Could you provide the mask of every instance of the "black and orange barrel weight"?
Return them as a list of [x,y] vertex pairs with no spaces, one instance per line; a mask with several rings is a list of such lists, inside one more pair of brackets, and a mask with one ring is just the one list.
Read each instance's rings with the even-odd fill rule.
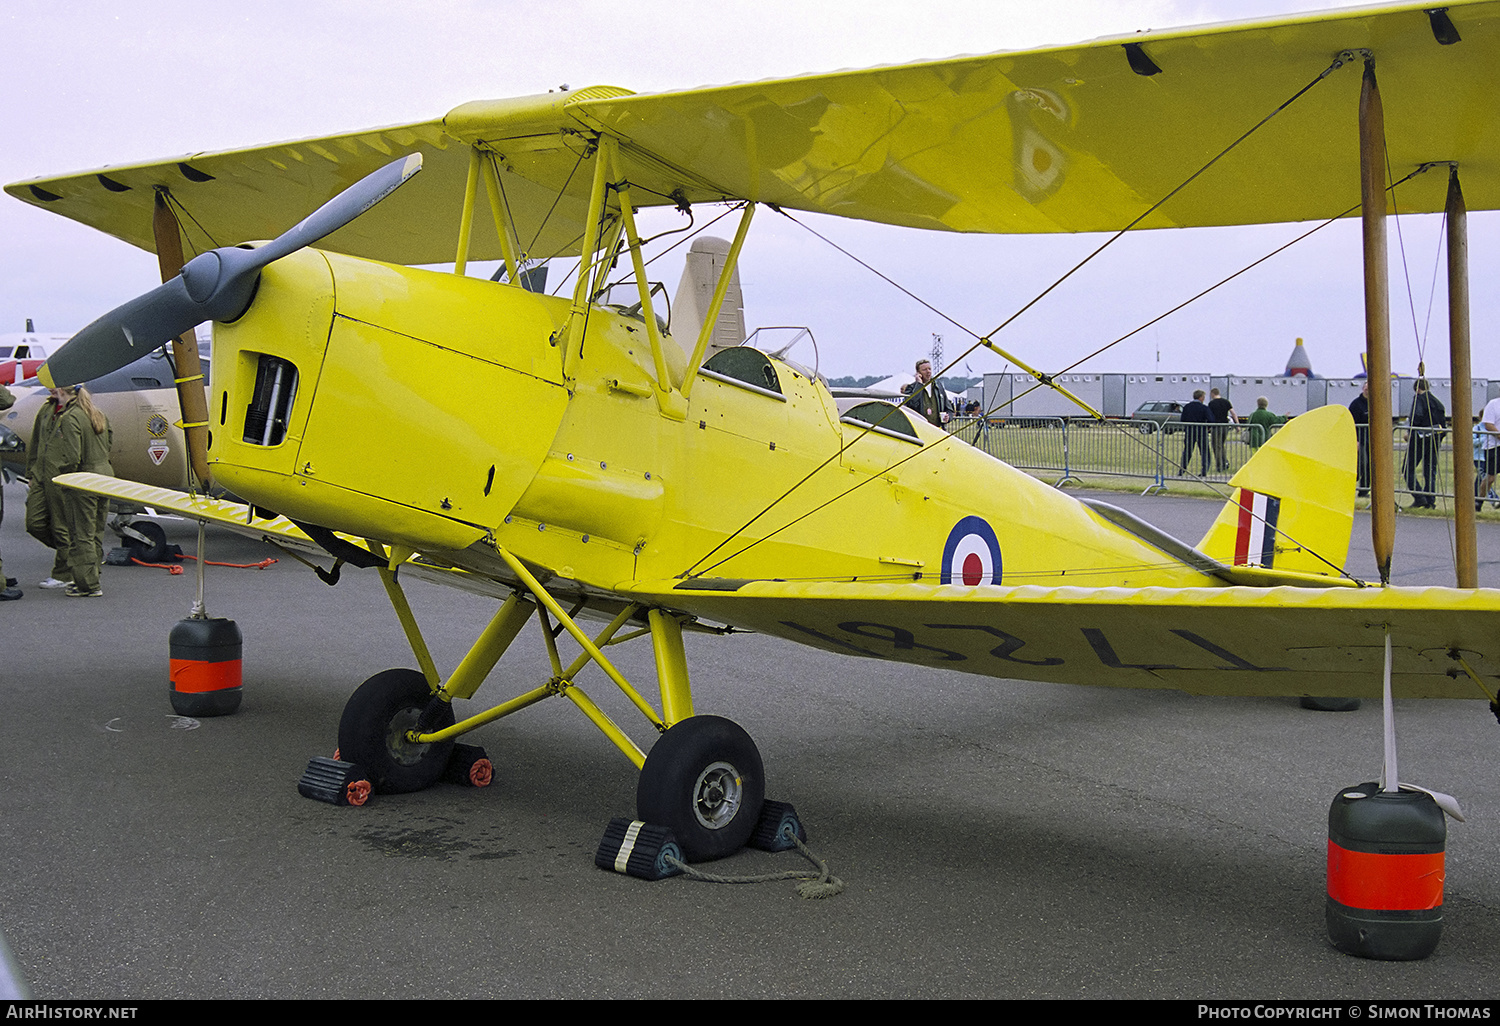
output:
[[299,794],[311,799],[342,806],[362,806],[369,800],[373,789],[368,776],[355,764],[324,757],[312,757],[298,784]]
[[189,618],[177,622],[170,634],[170,696],[173,709],[178,715],[197,717],[228,715],[238,710],[242,695],[242,635],[235,621],[221,618]]
[[1414,960],[1426,957],[1435,949],[1441,936],[1446,824],[1442,810],[1427,793],[1416,791],[1383,792],[1376,783],[1364,783],[1341,791],[1333,800],[1329,814],[1326,921],[1331,943],[1343,953],[1380,960]]

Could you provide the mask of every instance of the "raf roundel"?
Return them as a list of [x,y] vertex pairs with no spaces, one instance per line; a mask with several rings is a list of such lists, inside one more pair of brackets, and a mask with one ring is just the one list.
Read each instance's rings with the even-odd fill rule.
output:
[[977,516],[969,516],[960,520],[951,530],[944,548],[941,572],[941,583],[971,586],[1001,583],[1002,563],[1000,547],[994,531],[985,520]]

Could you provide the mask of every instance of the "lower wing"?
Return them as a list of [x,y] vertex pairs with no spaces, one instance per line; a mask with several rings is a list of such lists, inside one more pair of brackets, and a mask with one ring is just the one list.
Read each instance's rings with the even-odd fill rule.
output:
[[[1178,689],[1198,694],[1255,695],[1377,696],[1381,693],[1385,634],[1392,636],[1393,686],[1398,697],[1483,698],[1494,691],[1500,668],[1500,591],[1435,588],[1318,589],[1293,587],[1164,589],[984,587],[694,579],[642,583],[624,589],[638,600],[841,653],[942,667],[996,677],[1066,683]],[[1464,667],[1484,681],[1483,689]]]
[[[262,511],[246,504],[142,484],[99,474],[81,472],[57,476],[55,484],[104,496],[118,502],[147,507],[195,521],[215,524],[241,535],[270,544],[286,552],[304,557],[327,557],[337,555],[327,547],[332,544],[358,565],[385,564],[386,558],[382,548],[356,536],[331,532],[314,539],[287,517]],[[513,590],[510,585],[462,569],[430,563],[414,555],[401,562],[401,573],[490,597],[505,598]]]
[[[1177,689],[1192,693],[1228,695],[1378,696],[1381,692],[1385,633],[1392,638],[1393,686],[1397,697],[1481,698],[1494,691],[1500,669],[1500,589],[1235,587],[1168,589],[981,587],[695,578],[627,583],[616,590],[623,598],[841,653],[941,667],[1002,678],[1068,683]],[[243,504],[191,495],[94,474],[60,476],[56,483],[219,525],[288,550],[325,556],[327,550],[285,517],[262,517]],[[499,577],[426,563],[415,555],[402,564],[402,572],[483,595],[505,596],[514,584]],[[338,539],[369,552],[369,542],[339,534]]]

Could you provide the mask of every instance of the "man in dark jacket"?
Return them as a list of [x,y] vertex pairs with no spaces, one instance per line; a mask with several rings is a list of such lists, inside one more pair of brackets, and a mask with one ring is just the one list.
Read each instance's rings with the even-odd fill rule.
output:
[[903,390],[914,397],[908,402],[910,408],[938,427],[944,427],[956,412],[953,404],[941,384],[933,380],[931,362],[924,358],[915,363],[916,380]]
[[[1444,405],[1431,393],[1427,380],[1420,377],[1416,383],[1412,407],[1408,422],[1409,429],[1406,462],[1406,485],[1413,497],[1412,508],[1436,508],[1434,482],[1440,449],[1447,421]],[[1422,470],[1422,486],[1418,489],[1417,480],[1419,466]]]
[[1184,427],[1184,441],[1182,459],[1178,476],[1182,476],[1186,472],[1196,446],[1201,455],[1201,467],[1200,476],[1208,477],[1210,457],[1207,444],[1208,425],[1212,422],[1212,415],[1207,405],[1203,402],[1204,393],[1201,389],[1193,392],[1193,400],[1184,406],[1181,417]]
[[1228,462],[1226,452],[1226,444],[1229,428],[1219,426],[1237,422],[1238,418],[1230,401],[1222,396],[1218,388],[1212,388],[1207,406],[1213,423],[1211,440],[1215,467],[1218,473],[1228,473]]
[[1368,379],[1362,384],[1361,393],[1348,405],[1355,424],[1357,443],[1357,493],[1359,497],[1368,497],[1370,488],[1370,459]]

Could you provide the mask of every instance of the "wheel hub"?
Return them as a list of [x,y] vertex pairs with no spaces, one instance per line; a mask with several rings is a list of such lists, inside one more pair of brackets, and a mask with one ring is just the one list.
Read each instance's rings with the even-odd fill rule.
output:
[[698,776],[693,793],[693,811],[698,822],[706,828],[716,830],[728,825],[735,817],[743,801],[743,788],[740,775],[733,765],[722,761],[711,764]]
[[416,706],[398,710],[392,717],[386,733],[386,747],[392,759],[399,764],[405,766],[415,765],[422,760],[428,745],[410,741],[407,736],[409,732],[417,729],[422,710]]

